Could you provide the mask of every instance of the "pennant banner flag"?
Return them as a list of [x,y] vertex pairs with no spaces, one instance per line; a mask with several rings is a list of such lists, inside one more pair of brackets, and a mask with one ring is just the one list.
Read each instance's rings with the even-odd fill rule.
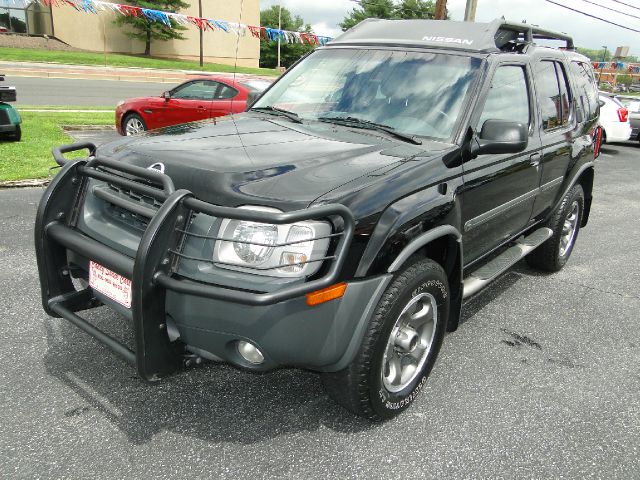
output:
[[245,37],[248,31],[253,37],[263,40],[313,45],[325,45],[333,38],[325,36],[319,36],[312,33],[289,31],[265,27],[248,25],[221,20],[211,19],[189,16],[182,14],[95,0],[35,0],[36,2],[49,7],[56,7],[69,6],[81,12],[96,14],[101,11],[107,11],[131,17],[140,17],[152,22],[159,22],[168,28],[172,28],[171,20],[181,25],[193,25],[200,30],[207,31],[218,31]]
[[624,71],[635,74],[640,73],[640,65],[636,64],[632,64],[615,61],[613,62],[592,62],[593,69],[600,70],[605,69],[609,70],[613,70]]

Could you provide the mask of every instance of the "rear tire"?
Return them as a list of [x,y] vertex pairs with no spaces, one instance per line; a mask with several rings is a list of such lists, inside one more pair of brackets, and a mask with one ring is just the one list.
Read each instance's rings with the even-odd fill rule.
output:
[[562,200],[558,208],[553,214],[546,226],[553,230],[553,235],[544,243],[526,257],[527,263],[537,269],[550,272],[556,272],[562,269],[569,259],[579,232],[584,210],[584,194],[581,184],[576,184],[569,191]]
[[14,134],[10,137],[13,141],[17,142],[21,141],[22,135],[21,126],[19,125],[17,125]]
[[22,134],[20,125],[17,125],[15,131],[11,133],[8,133],[0,134],[0,139],[4,140],[13,141],[17,142],[21,140]]
[[404,269],[393,281],[382,296],[365,332],[359,351],[350,365],[342,371],[322,374],[323,383],[330,396],[338,403],[355,414],[374,420],[386,420],[398,415],[412,403],[423,388],[429,374],[434,365],[445,334],[449,313],[450,293],[446,274],[440,265],[429,259],[417,260]]
[[137,135],[145,132],[147,129],[146,123],[144,121],[141,116],[135,113],[128,113],[124,118],[122,124],[122,130],[124,135],[127,136]]

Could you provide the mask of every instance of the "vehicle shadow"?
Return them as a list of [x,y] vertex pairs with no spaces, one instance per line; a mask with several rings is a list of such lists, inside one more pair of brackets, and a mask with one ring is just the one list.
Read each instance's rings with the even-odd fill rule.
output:
[[[147,443],[156,435],[167,431],[198,438],[213,443],[229,443],[250,444],[283,435],[316,430],[322,426],[341,432],[356,432],[374,428],[375,423],[356,417],[333,402],[323,390],[318,374],[296,369],[283,369],[263,374],[242,371],[225,364],[208,363],[166,378],[153,385],[140,379],[132,368],[109,353],[107,349],[64,320],[49,318],[44,321],[48,346],[44,359],[46,370],[79,398],[76,406],[64,412],[65,417],[96,415],[107,420],[125,434],[130,443],[138,445]],[[99,328],[131,344],[131,333],[125,320],[115,316],[103,308],[85,315]]]
[[[197,438],[214,444],[221,443],[252,444],[283,435],[314,431],[323,426],[339,432],[358,432],[376,428],[376,424],[355,416],[336,404],[323,390],[318,374],[297,369],[282,369],[262,374],[243,371],[225,364],[209,363],[175,374],[153,384],[144,381],[137,376],[135,370],[113,355],[104,347],[64,320],[47,318],[44,322],[48,348],[43,360],[46,370],[78,398],[77,403],[62,414],[69,418],[91,415],[106,419],[127,437],[130,443],[140,445],[151,441],[155,435],[170,432]],[[514,269],[507,272],[464,304],[461,324],[469,321],[500,296],[509,292],[523,276],[537,274],[521,262]],[[132,333],[127,322],[104,307],[82,314],[97,327],[128,344],[133,344]]]

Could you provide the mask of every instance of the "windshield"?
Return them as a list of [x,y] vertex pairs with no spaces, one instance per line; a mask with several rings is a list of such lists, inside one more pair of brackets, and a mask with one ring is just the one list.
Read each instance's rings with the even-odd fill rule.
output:
[[442,139],[449,139],[460,114],[466,95],[480,65],[479,59],[464,56],[396,51],[351,49],[328,49],[314,52],[289,72],[272,88],[256,102],[253,108],[265,108],[274,107],[296,113],[302,120],[359,119],[391,127],[399,133]]
[[240,82],[240,83],[248,89],[252,91],[260,92],[265,90],[271,85],[272,81],[262,80],[249,80]]

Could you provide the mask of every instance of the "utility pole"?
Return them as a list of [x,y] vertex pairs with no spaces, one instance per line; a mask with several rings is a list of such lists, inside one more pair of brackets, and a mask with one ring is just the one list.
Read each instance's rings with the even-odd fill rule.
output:
[[437,0],[436,2],[434,19],[439,20],[445,20],[446,18],[446,10],[447,0]]
[[[277,48],[277,69],[280,70],[281,66],[281,40],[280,35],[278,35]],[[282,8],[280,4],[279,6],[278,26],[278,30],[282,30],[281,23],[281,18]]]
[[[201,67],[203,67],[203,37],[204,33],[202,28],[200,29],[199,30],[199,41],[200,45],[199,62]],[[199,0],[199,18],[203,18],[202,1],[203,0]]]
[[602,62],[603,64],[600,70],[598,78],[598,84],[600,84],[601,79],[603,70],[604,68],[604,63],[606,60],[607,46],[603,46],[604,52],[603,50],[603,55]]
[[467,0],[466,5],[465,12],[464,21],[474,22],[475,20],[476,10],[477,4],[477,0]]

